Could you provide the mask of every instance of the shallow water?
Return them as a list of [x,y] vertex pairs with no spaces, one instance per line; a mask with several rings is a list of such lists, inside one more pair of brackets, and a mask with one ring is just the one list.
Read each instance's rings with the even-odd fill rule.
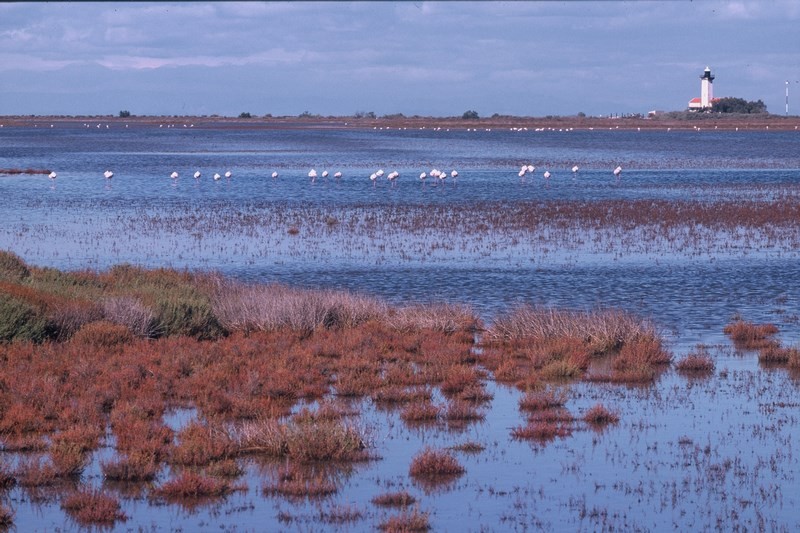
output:
[[[796,530],[800,466],[792,448],[798,437],[798,383],[787,371],[760,369],[754,353],[734,353],[721,330],[736,313],[751,321],[777,323],[784,344],[800,343],[800,228],[783,228],[783,237],[772,242],[713,231],[697,244],[647,240],[635,231],[574,228],[564,232],[544,227],[534,233],[476,234],[458,226],[458,215],[485,201],[501,206],[527,201],[664,200],[763,201],[800,195],[800,132],[611,131],[241,130],[94,127],[88,128],[0,128],[0,168],[49,168],[59,172],[54,182],[43,176],[0,176],[0,248],[11,249],[32,264],[67,269],[103,269],[120,262],[218,271],[243,280],[346,289],[378,295],[394,302],[445,300],[472,304],[486,320],[520,302],[573,308],[620,307],[650,318],[662,328],[677,358],[699,343],[717,345],[715,374],[697,382],[668,371],[652,388],[591,384],[571,385],[567,408],[577,416],[598,401],[620,411],[621,423],[599,434],[586,429],[542,446],[512,440],[510,429],[525,422],[517,407],[519,392],[490,384],[495,397],[484,421],[455,434],[440,426],[410,430],[393,414],[375,410],[365,401],[359,423],[374,428],[374,447],[383,460],[352,467],[336,496],[309,504],[263,496],[259,490],[267,475],[257,464],[248,466],[247,491],[194,511],[152,504],[145,498],[124,498],[125,511],[133,517],[117,529],[306,529],[332,527],[319,516],[339,505],[354,505],[365,517],[337,528],[367,531],[391,514],[368,503],[376,493],[405,489],[418,497],[435,530],[563,530],[699,528]],[[449,446],[470,439],[488,448],[477,455],[457,454],[468,474],[434,492],[413,483],[407,475],[411,459],[423,445]],[[15,510],[18,530],[76,528],[52,500],[39,505],[17,488],[6,499]],[[384,224],[410,207],[452,209],[454,223],[405,232]],[[460,172],[457,181],[419,183],[418,173],[435,168]],[[395,185],[368,177],[379,168],[401,172]],[[345,174],[341,180],[306,177],[311,168]],[[96,461],[83,482],[102,485]],[[522,181],[516,173],[527,162],[538,168]],[[210,176],[232,170],[233,179],[214,181]],[[619,181],[610,172],[618,163],[625,168]],[[116,173],[111,181],[101,177],[107,167]],[[553,173],[548,183],[541,177],[545,168]],[[581,165],[576,176],[568,168]]]

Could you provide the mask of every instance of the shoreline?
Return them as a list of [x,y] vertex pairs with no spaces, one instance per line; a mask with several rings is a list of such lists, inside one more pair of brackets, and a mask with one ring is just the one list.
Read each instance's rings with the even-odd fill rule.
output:
[[460,130],[476,129],[581,130],[665,130],[719,129],[724,130],[762,130],[779,131],[800,130],[800,116],[758,115],[718,115],[688,114],[681,118],[658,116],[650,118],[640,117],[577,117],[573,116],[551,117],[495,117],[475,119],[463,119],[459,117],[386,117],[378,118],[344,117],[259,117],[247,118],[212,116],[142,116],[120,117],[109,115],[79,116],[0,116],[0,127],[50,127],[61,126],[76,127],[120,125],[124,127],[137,127],[154,126],[241,129],[387,129],[410,128],[415,129],[442,128]]

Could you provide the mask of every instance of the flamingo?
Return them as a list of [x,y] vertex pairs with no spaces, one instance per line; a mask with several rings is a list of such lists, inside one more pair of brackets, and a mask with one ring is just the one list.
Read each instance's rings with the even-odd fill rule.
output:
[[312,179],[313,182],[317,177],[317,173],[315,169],[311,169],[308,174],[308,177]]
[[395,181],[398,176],[399,176],[399,172],[395,171],[393,171],[387,175],[387,178],[392,184],[394,186]]
[[213,179],[216,180],[220,180],[221,178],[220,174],[219,173],[215,173],[213,176]]
[[196,171],[193,176],[194,176],[195,179],[199,179],[201,177],[201,173],[200,171]]
[[226,171],[224,175],[226,178],[230,179],[232,176],[232,172],[230,171]]
[[447,176],[447,173],[442,171],[437,171],[437,175],[435,176],[441,181],[439,182],[443,184]]
[[321,176],[323,177],[321,178],[327,178],[329,174],[327,170],[323,171]]
[[527,165],[526,170],[527,168],[527,172],[532,173],[535,171],[535,167],[532,165]]
[[579,170],[579,166],[578,165],[574,165],[576,166],[573,166],[571,170],[572,170],[573,174],[577,174],[578,170]]
[[527,165],[522,165],[519,172],[520,176],[524,175],[528,170],[528,169]]
[[382,169],[380,169],[375,173],[377,177],[382,177],[384,174],[384,170]]
[[452,178],[455,179],[458,177],[458,172],[456,170],[452,170],[451,175]]
[[170,176],[172,179],[176,179],[180,176],[179,175],[177,171],[173,171]]
[[617,166],[613,171],[614,176],[619,177],[622,171],[622,167],[621,166]]
[[374,187],[376,184],[377,177],[377,173],[374,173],[370,175],[370,179],[372,182]]
[[113,176],[113,172],[109,170],[106,170],[104,173],[104,177],[107,179],[111,179]]
[[54,171],[52,171],[48,176],[50,180],[55,180],[57,176],[57,173]]
[[543,175],[543,176],[545,179],[549,179],[551,177],[551,173],[549,171],[545,171]]
[[424,182],[426,180],[427,176],[428,175],[424,172],[423,172],[419,175],[419,179],[423,181]]
[[274,171],[271,176],[273,179],[278,177],[278,172],[276,171]]
[[518,175],[520,178],[524,178],[526,171],[524,170],[520,170],[518,173]]
[[334,178],[336,179],[340,179],[342,176],[342,172],[338,171],[334,174]]

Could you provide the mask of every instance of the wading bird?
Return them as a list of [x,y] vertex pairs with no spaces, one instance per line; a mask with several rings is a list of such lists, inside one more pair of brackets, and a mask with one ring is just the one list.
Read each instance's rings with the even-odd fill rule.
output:
[[114,175],[112,171],[108,170],[107,169],[104,173],[104,177],[107,179],[111,179],[113,176]]
[[452,170],[451,175],[452,178],[455,179],[458,177],[458,172],[456,170]]
[[424,182],[426,180],[427,176],[428,175],[424,172],[423,172],[419,175],[419,179],[423,181]]
[[201,177],[201,173],[200,171],[196,171],[193,176],[194,176],[195,179],[199,179]]
[[176,179],[180,176],[179,175],[177,171],[173,171],[170,176],[172,179]]
[[271,176],[273,178],[277,178],[279,174],[278,173],[277,171],[274,171]]
[[226,171],[224,175],[228,179],[232,177],[232,172],[230,171]]
[[317,173],[315,169],[311,169],[308,174],[308,177],[312,179],[313,182],[317,177]]
[[327,170],[323,171],[321,175],[322,177],[323,178],[327,178],[329,174]]
[[54,171],[53,171],[48,175],[49,179],[53,180],[56,179],[57,175],[58,174]]
[[617,166],[613,171],[614,176],[619,177],[622,171],[622,167],[621,166]]
[[342,176],[342,172],[338,171],[334,174],[334,178],[336,179],[340,179]]
[[387,175],[387,179],[394,185],[396,179],[399,175],[399,172],[395,171],[393,171]]
[[213,176],[214,181],[215,180],[219,180],[221,179],[221,175],[219,173],[215,173]]
[[545,171],[543,175],[543,176],[545,179],[549,179],[551,177],[551,173],[549,171]]
[[572,170],[573,174],[577,174],[579,167],[580,166],[576,165],[572,167]]
[[376,181],[378,177],[377,174],[378,173],[374,173],[370,175],[370,179],[372,182],[374,187],[376,185]]

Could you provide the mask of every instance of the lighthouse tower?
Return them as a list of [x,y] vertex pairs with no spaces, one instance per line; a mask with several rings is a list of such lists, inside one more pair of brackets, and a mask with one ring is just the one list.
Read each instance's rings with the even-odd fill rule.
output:
[[710,108],[713,98],[713,82],[714,78],[709,67],[706,67],[702,76],[700,77],[701,81],[701,106],[704,110]]

